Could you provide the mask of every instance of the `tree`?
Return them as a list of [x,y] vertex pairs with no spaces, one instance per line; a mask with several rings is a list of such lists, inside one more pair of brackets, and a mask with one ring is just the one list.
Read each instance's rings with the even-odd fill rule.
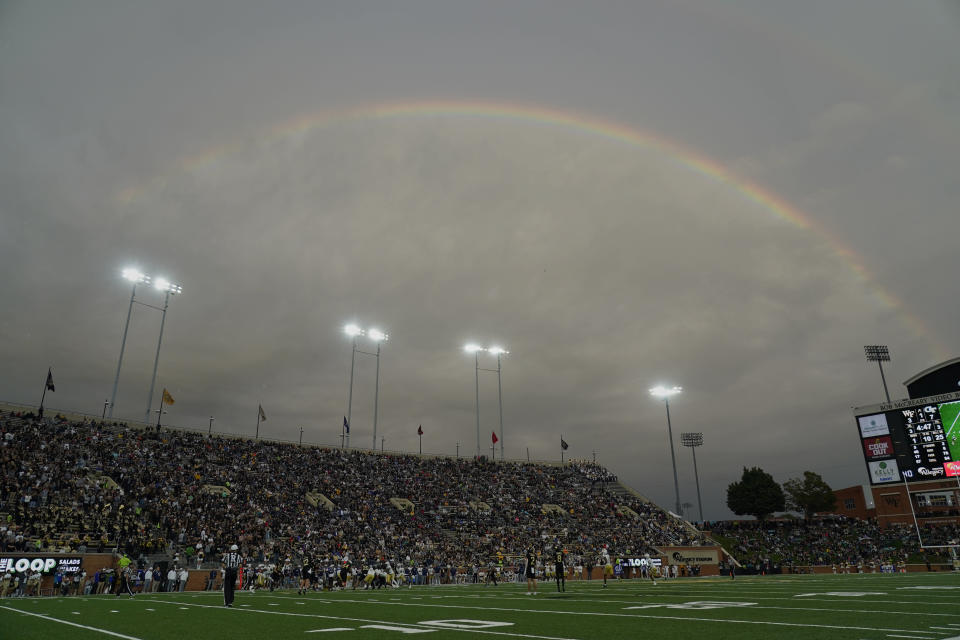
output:
[[836,496],[831,488],[822,478],[819,474],[809,471],[805,471],[802,479],[796,478],[788,480],[782,485],[787,495],[787,505],[789,509],[804,513],[804,519],[808,520],[817,512],[828,512],[836,509]]
[[756,466],[748,470],[745,466],[741,480],[730,484],[727,490],[727,506],[737,515],[751,515],[762,521],[775,512],[785,510],[785,497],[781,486],[775,482],[771,475]]

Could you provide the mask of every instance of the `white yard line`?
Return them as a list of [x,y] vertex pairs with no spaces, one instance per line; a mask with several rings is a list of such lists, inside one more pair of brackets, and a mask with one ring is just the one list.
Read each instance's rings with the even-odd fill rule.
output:
[[[326,604],[348,603],[361,604],[371,604],[387,606],[399,606],[512,612],[517,613],[537,613],[542,614],[611,617],[707,622],[717,622],[735,624],[762,625],[788,627],[890,632],[908,633],[913,630],[856,626],[745,620],[683,616],[614,613],[610,612],[577,612],[557,610],[548,610],[458,605],[448,605],[436,603],[404,603],[379,600],[354,600],[338,598],[334,600],[315,599],[314,602]],[[241,611],[256,611],[271,614],[356,621],[363,622],[367,620],[324,615],[292,613],[264,610],[244,609]],[[462,630],[461,631],[536,638],[548,638],[545,636],[533,636],[481,630]],[[208,608],[223,608],[211,605],[191,605]]]
[[0,609],[4,609],[58,623],[71,626],[93,631],[128,640],[141,640],[140,638],[134,637],[103,629],[91,626],[79,624],[40,614],[26,611],[16,608],[4,606],[0,606]]

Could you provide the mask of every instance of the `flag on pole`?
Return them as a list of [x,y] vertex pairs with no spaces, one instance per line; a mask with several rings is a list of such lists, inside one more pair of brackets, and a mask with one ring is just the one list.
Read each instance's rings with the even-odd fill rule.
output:
[[262,407],[262,405],[258,405],[259,413],[259,420],[262,421],[266,421],[267,418],[264,411]]
[[[343,428],[345,432],[349,434],[350,430],[349,422],[348,421],[345,415],[343,418]],[[261,411],[262,413],[262,409],[261,407]]]
[[172,405],[175,404],[174,399],[170,393],[164,388],[162,394],[161,402],[161,406],[164,404]]
[[46,379],[45,388],[55,393],[55,389],[54,382],[52,376],[52,369],[48,367],[48,375]]
[[423,431],[422,426],[421,424],[418,428],[418,430],[417,434],[420,436],[422,436],[424,432]]
[[567,442],[561,437],[561,447],[563,450],[567,450],[569,446]]
[[499,440],[495,432],[496,431],[492,432],[492,443],[495,444],[499,441]]

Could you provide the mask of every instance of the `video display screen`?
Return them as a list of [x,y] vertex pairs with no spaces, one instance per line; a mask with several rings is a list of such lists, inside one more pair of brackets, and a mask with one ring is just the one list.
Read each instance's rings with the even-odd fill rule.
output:
[[856,416],[864,456],[871,483],[875,485],[898,482],[940,478],[955,475],[960,462],[960,400],[948,397],[938,402],[941,396],[908,402],[895,403],[897,408]]

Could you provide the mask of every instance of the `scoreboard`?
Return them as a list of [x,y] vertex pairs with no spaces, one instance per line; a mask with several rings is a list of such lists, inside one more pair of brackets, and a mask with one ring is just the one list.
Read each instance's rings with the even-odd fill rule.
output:
[[863,454],[872,485],[960,476],[960,392],[925,398],[913,399],[861,408],[854,411],[856,417]]

